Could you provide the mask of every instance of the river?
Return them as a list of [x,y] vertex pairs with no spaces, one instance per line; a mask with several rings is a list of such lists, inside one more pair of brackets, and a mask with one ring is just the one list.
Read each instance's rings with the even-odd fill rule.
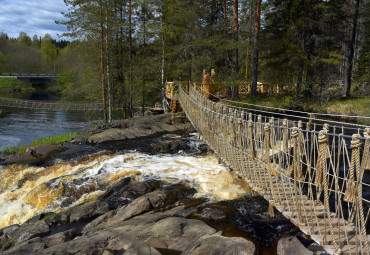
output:
[[32,140],[47,136],[51,136],[78,131],[85,127],[87,124],[84,120],[84,114],[80,112],[44,111],[46,110],[33,110],[10,108],[1,107],[6,113],[4,117],[0,117],[0,150],[6,147],[10,147],[22,145],[28,146]]

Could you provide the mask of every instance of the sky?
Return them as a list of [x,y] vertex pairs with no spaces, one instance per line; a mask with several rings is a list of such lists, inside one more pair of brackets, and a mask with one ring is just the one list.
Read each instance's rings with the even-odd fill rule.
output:
[[4,32],[10,37],[17,38],[20,32],[25,32],[32,38],[35,34],[39,37],[43,37],[47,32],[55,39],[67,39],[65,38],[60,38],[57,36],[67,31],[66,26],[56,24],[54,20],[61,20],[64,18],[61,12],[68,12],[68,8],[65,4],[63,0],[0,0],[0,32]]

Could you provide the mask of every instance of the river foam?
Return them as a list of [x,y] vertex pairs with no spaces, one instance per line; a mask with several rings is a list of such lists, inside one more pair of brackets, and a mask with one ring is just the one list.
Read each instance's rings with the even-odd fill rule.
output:
[[150,179],[157,179],[169,184],[176,183],[181,183],[197,189],[196,197],[206,197],[216,201],[240,198],[250,191],[248,185],[227,168],[219,164],[217,158],[212,155],[202,156],[164,155],[150,155],[138,152],[131,152],[122,154],[111,155],[101,154],[92,155],[86,159],[65,163],[61,163],[48,167],[9,166],[0,170],[0,224],[0,228],[13,224],[20,224],[32,217],[43,212],[64,210],[72,206],[95,199],[116,183],[122,178],[130,176],[135,181],[142,181]]

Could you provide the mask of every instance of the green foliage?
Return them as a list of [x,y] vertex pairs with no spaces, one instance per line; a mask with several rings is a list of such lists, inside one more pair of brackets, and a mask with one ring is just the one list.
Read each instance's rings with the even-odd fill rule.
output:
[[22,154],[26,152],[27,148],[42,145],[54,145],[62,143],[67,141],[71,139],[76,136],[75,132],[71,133],[68,133],[55,136],[53,136],[45,137],[33,140],[29,146],[25,146],[23,145],[16,147],[8,147],[4,148],[2,152],[5,154],[9,155],[18,154]]
[[65,41],[55,41],[47,33],[44,37],[42,43],[36,34],[32,39],[25,33],[22,31],[17,39],[10,38],[4,33],[0,31],[0,73],[46,73],[57,72],[58,67],[56,61],[59,49],[64,47],[68,43]]
[[51,36],[49,34],[45,34],[44,38],[41,41],[41,47],[42,57],[43,61],[51,66],[55,65],[55,63],[58,53],[58,48],[53,44]]
[[0,73],[4,73],[6,71],[7,61],[6,57],[0,49]]
[[27,34],[28,33],[22,32],[20,32],[20,33],[17,40],[18,40],[19,43],[24,44],[28,46],[30,46],[32,44],[32,40],[31,39]]
[[24,83],[20,81],[15,78],[11,77],[0,77],[0,89],[9,88],[27,88],[28,86]]

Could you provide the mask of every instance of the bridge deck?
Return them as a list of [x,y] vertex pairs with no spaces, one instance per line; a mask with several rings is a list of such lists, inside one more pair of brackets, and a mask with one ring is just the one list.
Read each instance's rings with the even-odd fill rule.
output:
[[[180,87],[180,102],[186,114],[203,139],[222,160],[247,181],[253,190],[257,192],[294,224],[331,254],[369,254],[368,243],[368,237],[365,227],[369,212],[367,200],[361,197],[362,189],[368,184],[361,182],[361,171],[358,171],[356,185],[358,197],[350,202],[344,201],[345,191],[349,185],[351,160],[343,137],[337,137],[331,150],[328,141],[321,143],[322,136],[318,136],[313,132],[302,133],[292,132],[298,128],[290,130],[286,122],[283,128],[270,128],[266,117],[263,124],[261,118],[251,119],[248,123],[244,118],[246,114],[215,103],[203,98],[195,88],[187,93]],[[369,154],[369,136],[366,140],[363,156],[364,170]],[[321,183],[316,180],[320,174],[317,170],[324,167]],[[321,158],[323,148],[328,150]],[[344,173],[338,171],[344,168]],[[340,157],[344,159],[335,160]]]

